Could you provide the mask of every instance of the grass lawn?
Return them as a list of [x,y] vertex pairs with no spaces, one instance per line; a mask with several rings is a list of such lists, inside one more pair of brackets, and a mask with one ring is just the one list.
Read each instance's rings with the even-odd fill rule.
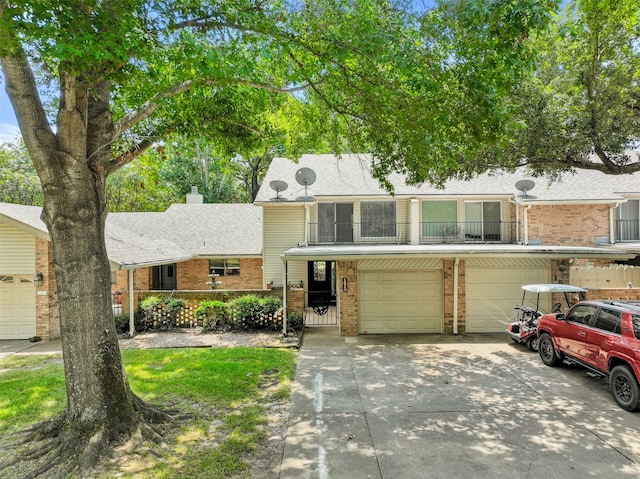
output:
[[[287,349],[241,348],[201,348],[191,349],[128,350],[122,352],[129,381],[133,390],[146,401],[181,411],[176,420],[164,427],[166,445],[147,444],[148,450],[128,452],[125,445],[118,450],[113,459],[103,465],[97,477],[152,478],[227,478],[274,477],[273,466],[279,464],[279,451],[269,450],[267,439],[277,425],[278,415],[287,405],[297,352]],[[50,418],[63,411],[66,401],[61,355],[15,356],[0,360],[0,460],[6,453],[11,433]]]

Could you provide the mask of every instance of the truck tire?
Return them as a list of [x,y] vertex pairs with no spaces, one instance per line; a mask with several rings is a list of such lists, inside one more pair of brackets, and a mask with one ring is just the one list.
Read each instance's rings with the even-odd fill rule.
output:
[[610,390],[617,404],[623,409],[629,411],[635,411],[638,407],[640,400],[640,389],[638,382],[630,368],[625,365],[618,365],[611,370],[609,378],[609,384]]
[[562,360],[557,353],[552,339],[550,335],[546,333],[542,333],[538,339],[538,351],[541,359],[544,364],[548,366],[552,367],[556,366],[560,364]]

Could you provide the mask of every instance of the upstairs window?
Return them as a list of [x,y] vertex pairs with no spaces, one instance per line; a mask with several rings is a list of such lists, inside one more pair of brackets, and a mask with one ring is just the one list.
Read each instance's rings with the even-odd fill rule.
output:
[[211,259],[209,262],[209,275],[226,276],[240,276],[240,259]]
[[395,201],[364,201],[360,203],[361,229],[361,236],[364,238],[387,237],[396,237],[396,206]]
[[621,204],[619,208],[616,209],[616,238],[619,240],[640,240],[640,200],[635,200],[629,200],[626,202]]
[[457,236],[458,232],[457,213],[457,200],[435,200],[422,201],[422,236],[428,238],[437,238]]

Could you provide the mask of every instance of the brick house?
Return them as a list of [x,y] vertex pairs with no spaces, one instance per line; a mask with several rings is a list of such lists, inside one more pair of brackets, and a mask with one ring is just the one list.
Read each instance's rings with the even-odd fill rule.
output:
[[440,190],[428,185],[408,186],[399,174],[387,178],[394,187],[394,195],[382,189],[370,173],[368,155],[305,155],[296,163],[278,157],[273,160],[254,203],[264,209],[264,283],[304,285],[306,323],[336,324],[342,335],[389,333],[465,333],[502,332],[513,315],[513,308],[520,301],[522,284],[535,283],[570,282],[571,267],[580,264],[605,264],[633,259],[640,251],[640,175],[611,176],[585,170],[563,175],[557,182],[542,178],[533,181],[521,172],[480,175],[468,181],[451,180]]
[[[262,288],[262,210],[250,204],[175,204],[162,213],[116,213],[108,215],[106,227],[105,240],[112,271],[112,291],[114,299],[114,311],[135,311],[135,295],[128,292],[180,290],[209,291],[215,288],[229,290],[238,289],[249,290]],[[47,229],[40,219],[41,208],[29,206],[0,203],[0,339],[25,339],[37,335],[46,341],[60,336],[56,288],[51,246]]]

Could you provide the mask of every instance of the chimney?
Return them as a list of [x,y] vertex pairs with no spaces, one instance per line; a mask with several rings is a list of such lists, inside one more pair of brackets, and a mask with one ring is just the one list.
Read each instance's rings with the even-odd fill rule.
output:
[[203,197],[202,195],[198,193],[198,187],[196,186],[192,186],[191,189],[191,193],[187,194],[186,197],[186,203],[189,204],[203,204]]

